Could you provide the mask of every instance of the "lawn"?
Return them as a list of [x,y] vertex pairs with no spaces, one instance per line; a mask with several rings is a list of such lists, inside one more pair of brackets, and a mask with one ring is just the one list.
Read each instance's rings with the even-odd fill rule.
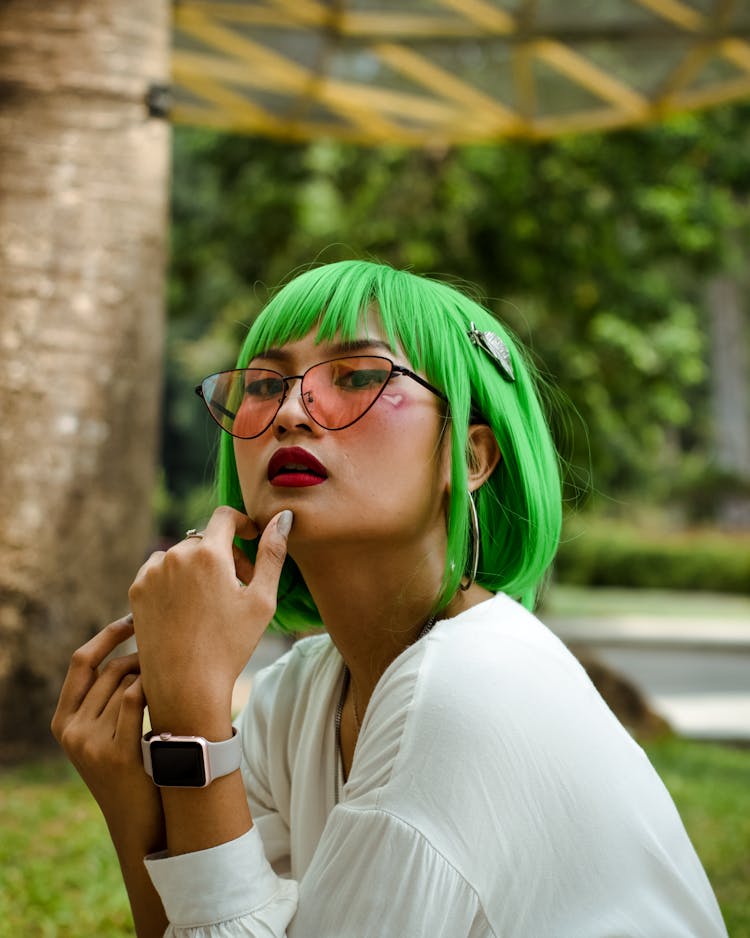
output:
[[5,938],[82,938],[89,936],[108,938],[133,934],[131,917],[117,862],[103,819],[85,787],[71,767],[62,761],[35,765],[0,772],[0,937]]
[[[100,938],[118,938],[133,934],[127,902],[103,820],[74,771],[62,762],[41,763],[0,772],[0,938],[82,938],[93,934]],[[672,793],[719,898],[731,938],[750,938],[750,751],[672,739],[647,745],[648,753]]]
[[736,749],[714,745],[672,739],[644,747],[672,795],[716,893],[726,922],[730,938],[750,938],[750,749]]

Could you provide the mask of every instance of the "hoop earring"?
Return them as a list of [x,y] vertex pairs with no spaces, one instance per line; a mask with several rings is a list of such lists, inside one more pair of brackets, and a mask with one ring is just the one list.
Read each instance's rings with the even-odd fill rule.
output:
[[459,588],[463,591],[467,591],[472,585],[475,582],[478,568],[480,535],[478,517],[473,497],[471,492],[469,492],[470,520],[470,540],[472,556],[471,567],[471,572],[466,577],[466,582],[462,581]]

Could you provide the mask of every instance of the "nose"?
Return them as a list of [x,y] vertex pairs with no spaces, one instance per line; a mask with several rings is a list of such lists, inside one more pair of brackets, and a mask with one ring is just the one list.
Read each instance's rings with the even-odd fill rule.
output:
[[293,428],[297,428],[312,432],[318,429],[317,425],[311,418],[304,405],[303,397],[308,397],[310,404],[312,400],[310,392],[301,393],[301,376],[290,376],[285,379],[285,394],[282,402],[274,418],[272,426],[275,436],[280,437]]

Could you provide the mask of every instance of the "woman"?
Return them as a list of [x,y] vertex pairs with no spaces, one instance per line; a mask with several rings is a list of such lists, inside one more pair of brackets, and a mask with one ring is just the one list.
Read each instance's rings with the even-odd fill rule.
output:
[[[558,543],[561,507],[557,462],[528,362],[495,320],[477,304],[446,285],[368,262],[345,262],[309,271],[282,288],[252,326],[234,371],[207,378],[198,390],[222,431],[219,472],[220,503],[206,528],[145,562],[130,591],[132,616],[108,627],[74,655],[52,727],[102,807],[121,861],[138,935],[241,936],[439,938],[553,938],[726,935],[716,901],[675,809],[645,756],[611,714],[573,657],[529,611]],[[233,684],[269,623],[293,632],[324,624],[327,634],[306,639],[259,676],[235,730],[230,711]],[[133,630],[139,654],[98,665]],[[141,713],[147,700],[154,733],[141,743]]]

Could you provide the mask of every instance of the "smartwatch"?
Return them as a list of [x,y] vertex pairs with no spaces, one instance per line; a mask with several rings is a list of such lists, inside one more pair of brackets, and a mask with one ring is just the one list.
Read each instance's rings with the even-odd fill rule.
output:
[[157,734],[153,732],[147,733],[141,741],[144,769],[158,787],[196,788],[207,787],[213,780],[232,773],[241,766],[241,745],[237,730],[233,727],[232,738],[221,742],[211,742],[202,737],[174,735],[168,732]]

